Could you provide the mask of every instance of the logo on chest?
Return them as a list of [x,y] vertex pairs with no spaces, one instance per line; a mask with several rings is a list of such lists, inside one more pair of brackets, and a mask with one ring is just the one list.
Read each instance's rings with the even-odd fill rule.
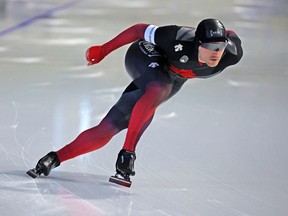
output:
[[[179,43],[180,44],[178,44],[174,46],[175,52],[178,52],[183,51],[183,45]],[[190,58],[186,55],[184,55],[178,60],[182,63],[186,63],[189,59]]]
[[148,67],[155,68],[159,66],[160,65],[156,62],[151,62]]
[[179,44],[174,46],[175,52],[178,52],[183,50],[183,45],[179,43]]

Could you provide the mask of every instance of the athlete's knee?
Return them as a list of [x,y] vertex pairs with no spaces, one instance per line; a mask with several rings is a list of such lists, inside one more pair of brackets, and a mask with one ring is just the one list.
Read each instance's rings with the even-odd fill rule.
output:
[[[122,130],[127,128],[128,127],[129,119],[129,114],[123,111],[122,113],[121,109],[124,107],[122,107],[118,104],[117,104],[111,108],[108,113],[102,121],[101,123],[104,122],[109,122],[109,124],[112,128],[113,127],[118,130],[119,133]],[[117,106],[119,105],[120,107]]]
[[96,127],[100,128],[99,129],[99,132],[102,133],[105,131],[110,131],[112,133],[116,134],[121,130],[117,127],[117,123],[116,125],[112,120],[108,118],[104,118]]
[[168,99],[172,89],[172,85],[166,84],[164,85],[160,83],[156,83],[154,82],[147,85],[145,91],[146,98],[150,101],[149,103],[153,106],[151,107],[156,107]]
[[150,82],[152,83],[148,83],[146,87],[146,92],[149,92],[151,94],[155,95],[155,96],[160,98],[164,98],[168,97],[171,92],[172,88],[172,85],[170,84],[164,84],[157,82]]

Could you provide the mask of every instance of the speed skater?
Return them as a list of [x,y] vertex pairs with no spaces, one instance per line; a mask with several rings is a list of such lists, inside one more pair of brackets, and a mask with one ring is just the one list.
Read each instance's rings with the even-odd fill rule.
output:
[[161,104],[169,99],[177,93],[188,79],[197,78],[208,78],[217,75],[227,67],[238,63],[242,57],[243,53],[241,41],[235,32],[231,30],[226,30],[222,22],[216,19],[209,18],[201,21],[196,28],[176,25],[158,26],[147,24],[136,24],[128,28],[111,40],[104,44],[90,47],[86,52],[86,59],[89,65],[93,65],[98,63],[107,55],[118,48],[128,44],[132,43],[126,52],[125,61],[125,66],[128,73],[132,80],[122,94],[120,98],[98,125],[83,132],[73,141],[57,151],[49,153],[39,160],[35,168],[28,171],[27,174],[34,178],[42,174],[49,175],[50,171],[65,161],[73,158],[101,148],[109,142],[112,137],[124,129],[128,129],[125,138],[124,144],[118,155],[116,162],[116,175],[111,177],[109,181],[130,187],[131,185],[130,176],[135,175],[134,164],[136,157],[135,150],[138,142],[143,133],[151,123],[156,110]]

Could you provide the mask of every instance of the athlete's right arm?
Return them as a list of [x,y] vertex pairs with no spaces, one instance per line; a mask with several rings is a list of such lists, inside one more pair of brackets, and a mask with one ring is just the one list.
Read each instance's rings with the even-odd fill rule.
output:
[[88,61],[88,65],[92,65],[98,63],[107,55],[118,48],[125,45],[135,41],[136,40],[142,38],[144,39],[145,35],[145,31],[148,26],[151,26],[148,24],[135,24],[122,32],[114,38],[106,43],[102,45],[94,46],[90,47],[86,52],[86,60]]

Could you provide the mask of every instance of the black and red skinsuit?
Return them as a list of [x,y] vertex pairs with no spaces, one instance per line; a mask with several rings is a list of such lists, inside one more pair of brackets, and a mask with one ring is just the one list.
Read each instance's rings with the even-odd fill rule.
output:
[[[61,162],[98,149],[107,144],[112,137],[122,130],[128,128],[125,141],[123,147],[124,150],[134,152],[137,144],[142,134],[152,121],[155,111],[159,105],[167,100],[177,93],[188,79],[193,78],[207,78],[215,75],[219,73],[228,66],[236,64],[241,58],[243,54],[241,45],[241,41],[233,31],[229,30],[225,31],[229,42],[219,63],[216,67],[210,67],[204,63],[198,62],[198,41],[194,40],[195,34],[195,28],[178,26],[175,25],[158,27],[146,24],[136,24],[127,29],[105,44],[95,49],[99,53],[97,63],[114,50],[126,44],[133,42],[126,53],[125,62],[125,66],[127,71],[131,77],[132,81],[125,90],[118,101],[98,125],[83,132],[72,142],[56,152]],[[90,53],[94,52],[91,48]]]

